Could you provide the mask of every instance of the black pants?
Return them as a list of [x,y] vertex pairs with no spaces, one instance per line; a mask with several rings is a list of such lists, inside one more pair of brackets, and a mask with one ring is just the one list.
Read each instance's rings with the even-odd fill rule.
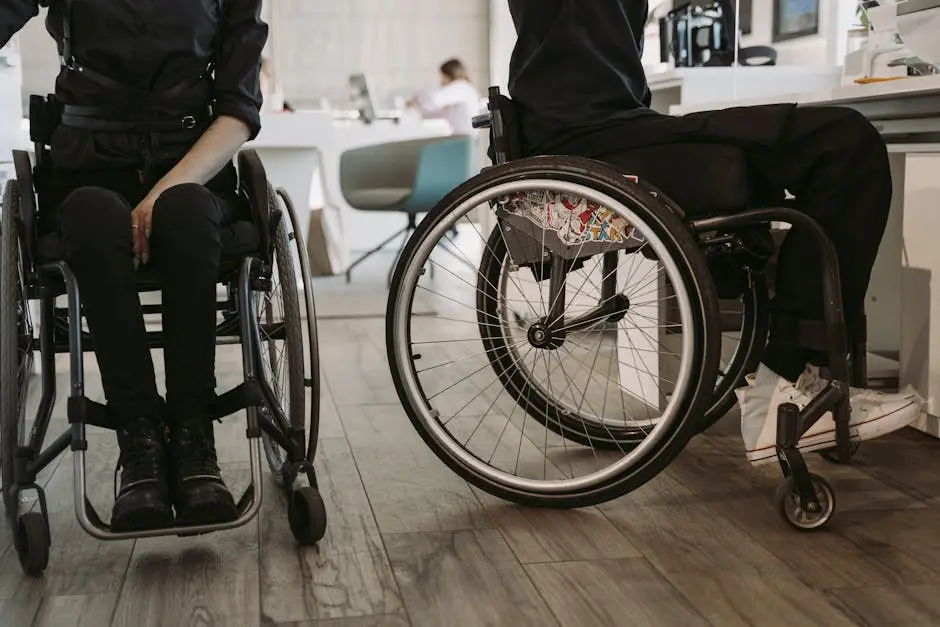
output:
[[157,275],[162,281],[164,352],[167,394],[165,413],[169,420],[198,417],[215,395],[215,354],[216,288],[222,252],[221,227],[231,216],[234,194],[216,193],[201,185],[185,184],[168,189],[155,202],[152,222],[150,263],[135,271],[130,213],[146,192],[134,173],[101,173],[77,177],[102,184],[87,186],[58,186],[65,196],[59,205],[59,227],[65,250],[65,260],[76,276],[88,324],[95,341],[96,355],[109,408],[114,416],[123,420],[144,416],[162,418],[165,410],[157,388],[137,287],[139,272]]
[[[747,189],[752,204],[759,205],[788,191],[796,197],[797,208],[817,220],[834,243],[839,259],[846,319],[850,334],[856,327],[863,306],[872,270],[887,223],[892,193],[892,185],[886,145],[876,129],[860,114],[851,109],[834,107],[820,108],[794,108],[774,142],[749,142],[747,137],[729,137],[719,143],[710,137],[704,147],[706,156],[711,142],[715,159],[689,159],[689,151],[679,146],[660,146],[658,155],[638,149],[598,155],[604,160],[646,178],[685,208],[695,208],[695,201],[683,202],[681,198],[726,193],[727,189],[707,189],[707,182],[701,188],[689,181],[710,179],[714,188],[739,184],[722,177],[724,148],[744,154],[748,173]],[[774,311],[821,321],[823,308],[820,254],[810,235],[795,227],[788,232],[779,254]],[[816,361],[814,354],[772,336],[763,362],[783,376],[794,381],[808,361]],[[689,176],[690,170],[706,171],[711,167],[715,172],[697,177]]]

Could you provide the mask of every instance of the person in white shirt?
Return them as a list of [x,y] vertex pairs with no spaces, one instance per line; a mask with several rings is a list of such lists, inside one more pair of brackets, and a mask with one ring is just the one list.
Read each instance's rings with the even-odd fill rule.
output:
[[473,135],[472,119],[480,110],[480,95],[469,79],[467,71],[461,60],[451,59],[441,65],[441,87],[431,92],[420,94],[407,104],[411,107],[416,107],[425,118],[445,118],[456,135]]

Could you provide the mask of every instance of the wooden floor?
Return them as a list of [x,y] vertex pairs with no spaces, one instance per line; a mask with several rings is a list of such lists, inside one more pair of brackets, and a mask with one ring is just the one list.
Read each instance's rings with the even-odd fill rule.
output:
[[[605,626],[867,625],[873,627],[940,625],[940,442],[909,431],[863,446],[853,467],[836,467],[814,458],[809,462],[832,481],[838,495],[838,512],[828,532],[798,534],[777,519],[770,502],[780,477],[774,468],[747,466],[733,415],[709,434],[695,439],[676,463],[644,488],[602,507],[575,511],[535,511],[503,503],[471,488],[442,465],[415,434],[398,402],[385,360],[384,323],[380,318],[322,319],[319,324],[324,378],[319,475],[330,518],[327,536],[317,549],[298,549],[287,527],[284,501],[268,482],[261,516],[241,530],[196,538],[101,543],[80,531],[72,508],[71,459],[65,458],[45,475],[53,538],[50,568],[42,579],[30,580],[21,574],[7,521],[0,523],[0,624],[4,627],[51,626],[220,626],[344,627]],[[111,434],[95,434],[89,455],[92,501],[105,509],[110,503],[116,448]],[[239,490],[248,481],[243,424],[220,429],[220,451],[227,480]],[[240,370],[236,351],[220,358],[220,382],[235,382]],[[371,279],[356,277],[361,292]],[[381,294],[381,279],[370,288]],[[336,289],[319,282],[317,290]]]

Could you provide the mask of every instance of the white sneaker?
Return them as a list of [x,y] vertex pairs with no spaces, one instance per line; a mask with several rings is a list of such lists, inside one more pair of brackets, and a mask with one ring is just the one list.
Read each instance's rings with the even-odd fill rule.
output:
[[[748,460],[754,465],[776,461],[777,409],[782,403],[792,402],[802,410],[829,382],[819,376],[818,368],[809,365],[794,385],[762,364],[757,372],[746,377],[747,386],[736,390],[742,417],[742,434]],[[899,393],[888,393],[852,388],[850,392],[851,412],[849,430],[852,440],[870,440],[905,427],[919,418],[924,406],[924,400],[909,387]],[[798,448],[804,452],[829,448],[836,444],[835,425],[831,412],[827,412],[812,426],[798,443]]]

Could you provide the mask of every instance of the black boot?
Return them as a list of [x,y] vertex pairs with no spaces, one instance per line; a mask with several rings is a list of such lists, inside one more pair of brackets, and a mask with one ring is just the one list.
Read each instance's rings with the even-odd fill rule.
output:
[[148,418],[138,418],[125,424],[117,433],[120,450],[119,468],[121,469],[120,488],[117,494],[111,518],[111,529],[117,532],[135,531],[169,527],[174,523],[165,471],[164,445],[165,441],[165,430],[158,421]]
[[168,453],[171,491],[178,525],[196,525],[228,522],[237,519],[237,512],[233,497],[222,480],[217,460],[212,423],[204,418],[171,424]]

